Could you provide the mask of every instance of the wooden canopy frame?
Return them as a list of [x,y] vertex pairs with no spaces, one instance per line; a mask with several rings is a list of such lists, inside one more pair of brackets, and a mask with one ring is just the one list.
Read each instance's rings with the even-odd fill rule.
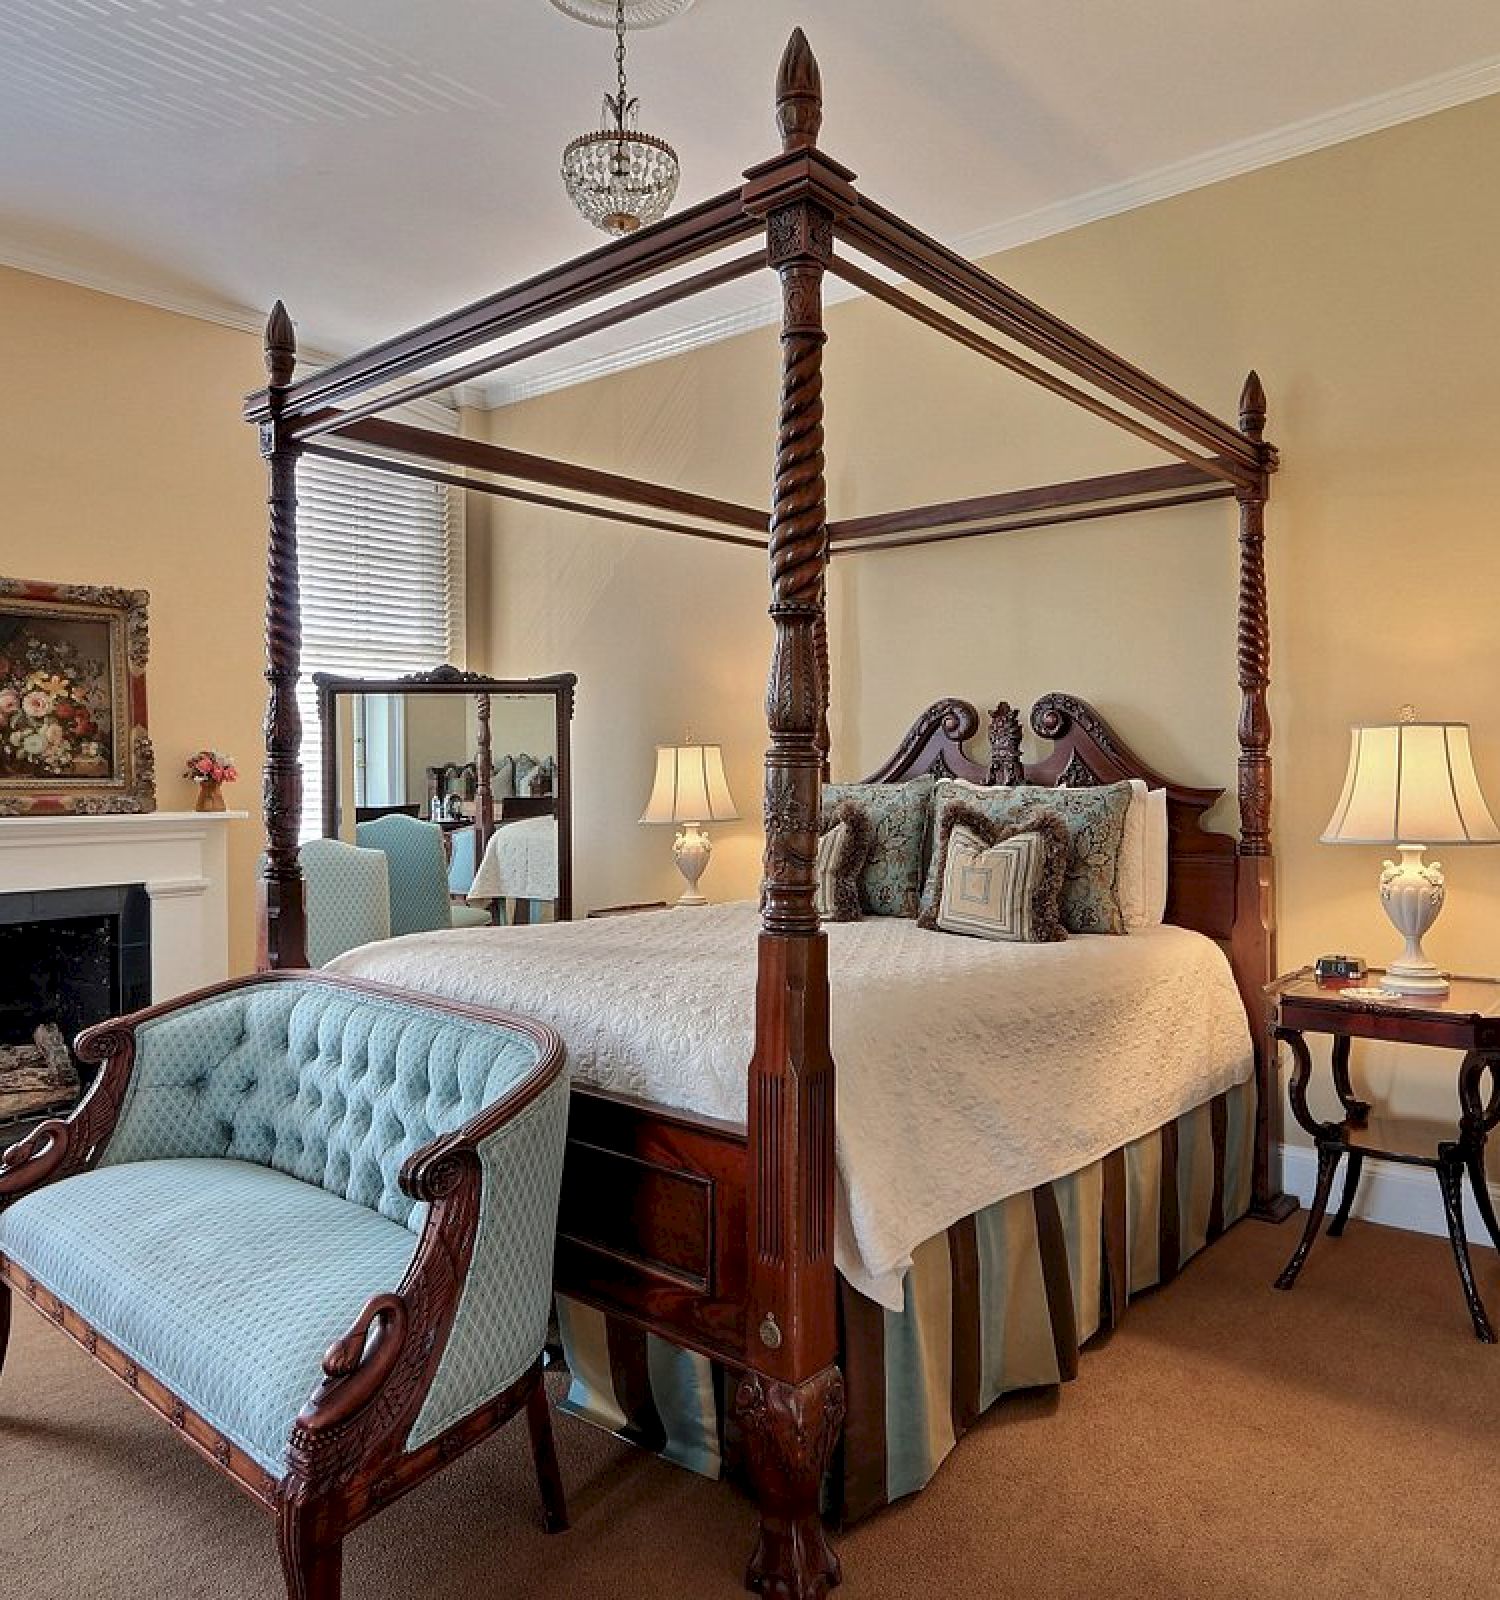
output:
[[[851,173],[816,147],[823,111],[819,68],[800,29],[782,57],[775,98],[782,153],[748,171],[743,186],[296,382],[292,321],[278,302],[265,334],[268,385],[245,402],[270,470],[265,803],[267,847],[261,878],[261,962],[275,969],[306,964],[306,910],[296,847],[302,792],[295,690],[301,653],[296,551],[296,465],[303,455],[335,457],[535,505],[767,552],[775,636],[766,698],[770,736],[764,776],[765,879],[746,1129],[576,1090],[558,1267],[558,1288],[720,1360],[739,1375],[734,1398],[760,1509],[760,1537],[747,1582],[769,1596],[807,1600],[838,1582],[839,1569],[819,1517],[819,1487],[844,1417],[834,1265],[834,1065],[830,1049],[827,947],[814,904],[814,869],[822,783],[827,774],[829,665],[824,603],[830,557],[1232,497],[1238,504],[1239,841],[1196,828],[1214,793],[1173,786],[1175,919],[1217,936],[1229,951],[1258,1043],[1262,1091],[1255,1180],[1255,1212],[1279,1220],[1291,1207],[1272,1179],[1272,1097],[1260,989],[1274,975],[1270,739],[1264,510],[1278,454],[1264,438],[1265,395],[1253,371],[1243,386],[1237,426],[1193,403],[858,192]],[[781,284],[781,394],[771,510],[752,507],[390,421],[380,413],[768,267]],[[957,343],[1166,452],[1163,466],[829,523],[823,437],[823,279],[830,272]],[[1032,775],[1062,783],[1151,774],[1083,703],[1055,695],[1037,707],[1032,725],[1059,743]],[[977,725],[972,710],[952,701],[919,723],[882,774],[905,775],[961,760],[962,729]],[[647,281],[743,242],[748,251],[652,288]],[[1014,750],[988,770],[992,781],[1015,781],[1024,771]],[[925,300],[864,268],[840,246],[899,276]],[[589,303],[628,289],[635,297],[577,317]],[[496,349],[539,323],[574,320]]]

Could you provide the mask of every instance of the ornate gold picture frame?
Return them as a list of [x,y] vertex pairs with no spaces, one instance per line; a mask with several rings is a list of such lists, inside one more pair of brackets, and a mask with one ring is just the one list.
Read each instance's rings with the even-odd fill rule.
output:
[[145,671],[148,654],[147,591],[0,578],[0,816],[150,812],[155,809],[154,758],[147,730]]

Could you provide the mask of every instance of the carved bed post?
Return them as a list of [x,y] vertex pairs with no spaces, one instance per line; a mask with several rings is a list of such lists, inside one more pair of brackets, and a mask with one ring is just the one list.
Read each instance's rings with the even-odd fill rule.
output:
[[301,650],[300,598],[297,565],[296,466],[299,448],[287,438],[281,410],[295,369],[296,343],[292,321],[279,299],[271,311],[265,334],[268,418],[260,423],[260,447],[268,466],[269,526],[266,615],[267,683],[263,800],[267,847],[260,877],[258,955],[261,969],[300,968],[307,964],[305,885],[297,849],[302,804],[301,721],[296,699]]
[[830,762],[831,740],[829,717],[831,693],[831,669],[826,606],[826,549],[825,545],[825,571],[820,604],[815,624],[815,650],[819,682],[819,721],[817,739],[820,762],[820,777],[822,782],[829,782],[831,774]]
[[766,699],[771,740],[765,762],[765,887],[748,1110],[750,1267],[746,1365],[734,1399],[760,1510],[759,1540],[747,1573],[746,1585],[778,1600],[816,1600],[841,1578],[819,1514],[822,1481],[843,1425],[844,1391],[838,1356],[834,1247],[834,1069],[829,1040],[827,945],[814,904],[814,872],[825,738],[826,634],[821,639],[828,544],[822,422],[822,274],[831,255],[835,219],[854,202],[848,173],[816,151],[822,91],[816,62],[800,29],[791,36],[778,76],[776,107],[784,154],[746,174],[745,208],[766,220],[769,259],[782,284],[782,389],[770,538],[771,608],[775,634]]
[[493,767],[491,722],[491,695],[484,693],[476,696],[476,716],[477,726],[476,749],[475,852],[474,864],[477,871],[494,830]]
[[[1271,723],[1267,703],[1270,657],[1269,621],[1264,553],[1265,513],[1270,474],[1277,467],[1277,452],[1263,440],[1267,398],[1257,373],[1252,369],[1241,388],[1239,428],[1262,456],[1262,471],[1255,485],[1238,489],[1240,554],[1237,629],[1237,669],[1241,700],[1239,724],[1238,798],[1241,822],[1234,935],[1240,983],[1256,988],[1244,995],[1249,1014],[1259,1022],[1265,1012],[1264,986],[1276,976],[1275,916],[1271,829],[1272,784]],[[1259,1093],[1252,1213],[1267,1220],[1281,1221],[1296,1204],[1279,1190],[1280,1099],[1275,1050],[1263,1025],[1255,1029]]]

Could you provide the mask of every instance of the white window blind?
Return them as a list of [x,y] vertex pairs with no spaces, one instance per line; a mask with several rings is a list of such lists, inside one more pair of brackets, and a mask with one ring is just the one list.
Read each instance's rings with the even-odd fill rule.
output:
[[[303,632],[302,673],[298,696],[303,722],[302,759],[304,788],[301,838],[316,837],[322,830],[321,744],[313,674],[319,672],[368,677],[391,677],[430,669],[447,661],[463,665],[464,568],[462,494],[440,485],[309,455],[299,461],[297,476],[298,561]],[[421,425],[457,432],[457,416],[424,408]]]

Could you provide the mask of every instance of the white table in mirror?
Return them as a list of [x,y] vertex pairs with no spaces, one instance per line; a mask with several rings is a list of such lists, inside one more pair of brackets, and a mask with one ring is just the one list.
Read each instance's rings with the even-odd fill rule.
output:
[[[391,936],[440,928],[569,919],[572,891],[570,728],[576,679],[572,674],[533,679],[494,679],[447,667],[390,681],[316,674],[321,739],[320,798],[323,836],[359,851],[381,852],[384,862],[333,850],[331,902],[371,899],[344,890],[341,880],[365,875],[373,881],[384,864]],[[305,852],[310,920],[317,916],[314,874],[324,863]]]

